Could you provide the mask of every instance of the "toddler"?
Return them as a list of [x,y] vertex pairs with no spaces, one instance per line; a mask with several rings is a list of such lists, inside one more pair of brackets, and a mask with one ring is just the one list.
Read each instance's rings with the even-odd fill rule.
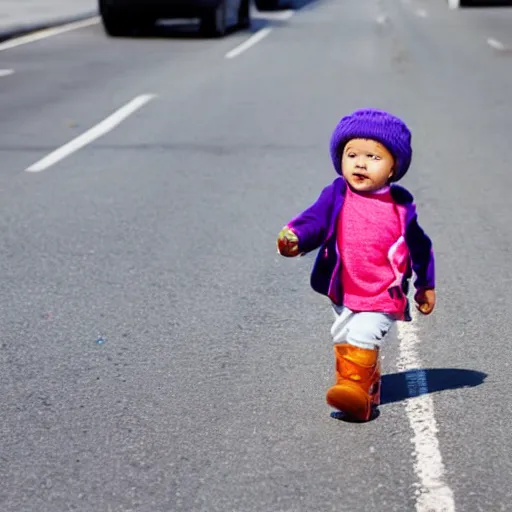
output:
[[335,319],[331,329],[334,346],[336,383],[327,391],[326,402],[352,419],[368,422],[380,401],[380,348],[384,338],[395,321],[411,321],[408,298],[408,284],[414,270],[417,308],[422,314],[429,315],[435,307],[435,278],[432,242],[419,225],[412,195],[404,188],[394,184],[404,176],[410,165],[412,156],[411,133],[403,121],[383,110],[363,109],[356,111],[340,120],[331,137],[330,152],[335,170],[340,176],[324,189],[313,204],[289,222],[279,233],[277,241],[278,253],[287,257],[302,255],[320,248],[311,275],[311,288],[330,299]]

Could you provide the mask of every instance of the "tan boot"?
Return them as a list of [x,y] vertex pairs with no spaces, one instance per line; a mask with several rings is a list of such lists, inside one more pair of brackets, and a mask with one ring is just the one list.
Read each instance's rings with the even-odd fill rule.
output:
[[348,416],[361,421],[367,421],[371,418],[373,409],[380,404],[380,381],[381,377],[379,349],[364,349],[348,344],[334,344],[334,349],[336,364],[336,384],[329,389],[326,396],[326,400],[329,405],[343,412]]

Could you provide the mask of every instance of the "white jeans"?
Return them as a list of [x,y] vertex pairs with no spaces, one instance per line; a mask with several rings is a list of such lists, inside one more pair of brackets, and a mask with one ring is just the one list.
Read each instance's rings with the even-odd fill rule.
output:
[[340,307],[332,304],[335,320],[331,329],[331,333],[334,343],[348,343],[363,348],[372,349],[380,346],[384,338],[396,320],[393,316],[384,313],[372,312],[355,312],[344,306]]

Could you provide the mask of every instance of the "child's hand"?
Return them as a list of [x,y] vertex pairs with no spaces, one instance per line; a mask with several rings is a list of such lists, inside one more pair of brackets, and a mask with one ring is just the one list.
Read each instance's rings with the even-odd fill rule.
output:
[[417,303],[417,308],[422,314],[426,315],[430,314],[434,310],[436,299],[435,289],[421,289],[416,292],[414,299]]
[[294,232],[288,227],[284,227],[280,232],[277,239],[277,249],[279,254],[286,257],[293,257],[299,255],[299,242],[298,238]]

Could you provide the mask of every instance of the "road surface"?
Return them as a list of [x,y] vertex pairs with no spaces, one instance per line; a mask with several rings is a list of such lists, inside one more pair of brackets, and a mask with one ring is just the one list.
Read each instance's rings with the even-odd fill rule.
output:
[[[234,32],[220,40],[200,39],[189,26],[160,28],[149,37],[109,40],[98,23],[17,46],[0,46],[0,231],[2,338],[0,346],[1,427],[0,508],[3,512],[332,511],[507,512],[512,501],[511,368],[512,358],[510,300],[512,232],[510,148],[512,128],[512,10],[502,9],[449,10],[444,1],[323,0],[303,5],[288,14],[258,15],[250,31]],[[276,255],[275,239],[284,222],[311,203],[335,175],[327,152],[330,134],[341,115],[365,106],[385,108],[403,117],[413,130],[414,162],[403,182],[415,196],[422,225],[435,242],[439,301],[434,315],[394,329],[384,350],[383,402],[378,419],[363,425],[334,420],[324,398],[333,376],[329,307],[308,285],[314,255],[291,261]]]

